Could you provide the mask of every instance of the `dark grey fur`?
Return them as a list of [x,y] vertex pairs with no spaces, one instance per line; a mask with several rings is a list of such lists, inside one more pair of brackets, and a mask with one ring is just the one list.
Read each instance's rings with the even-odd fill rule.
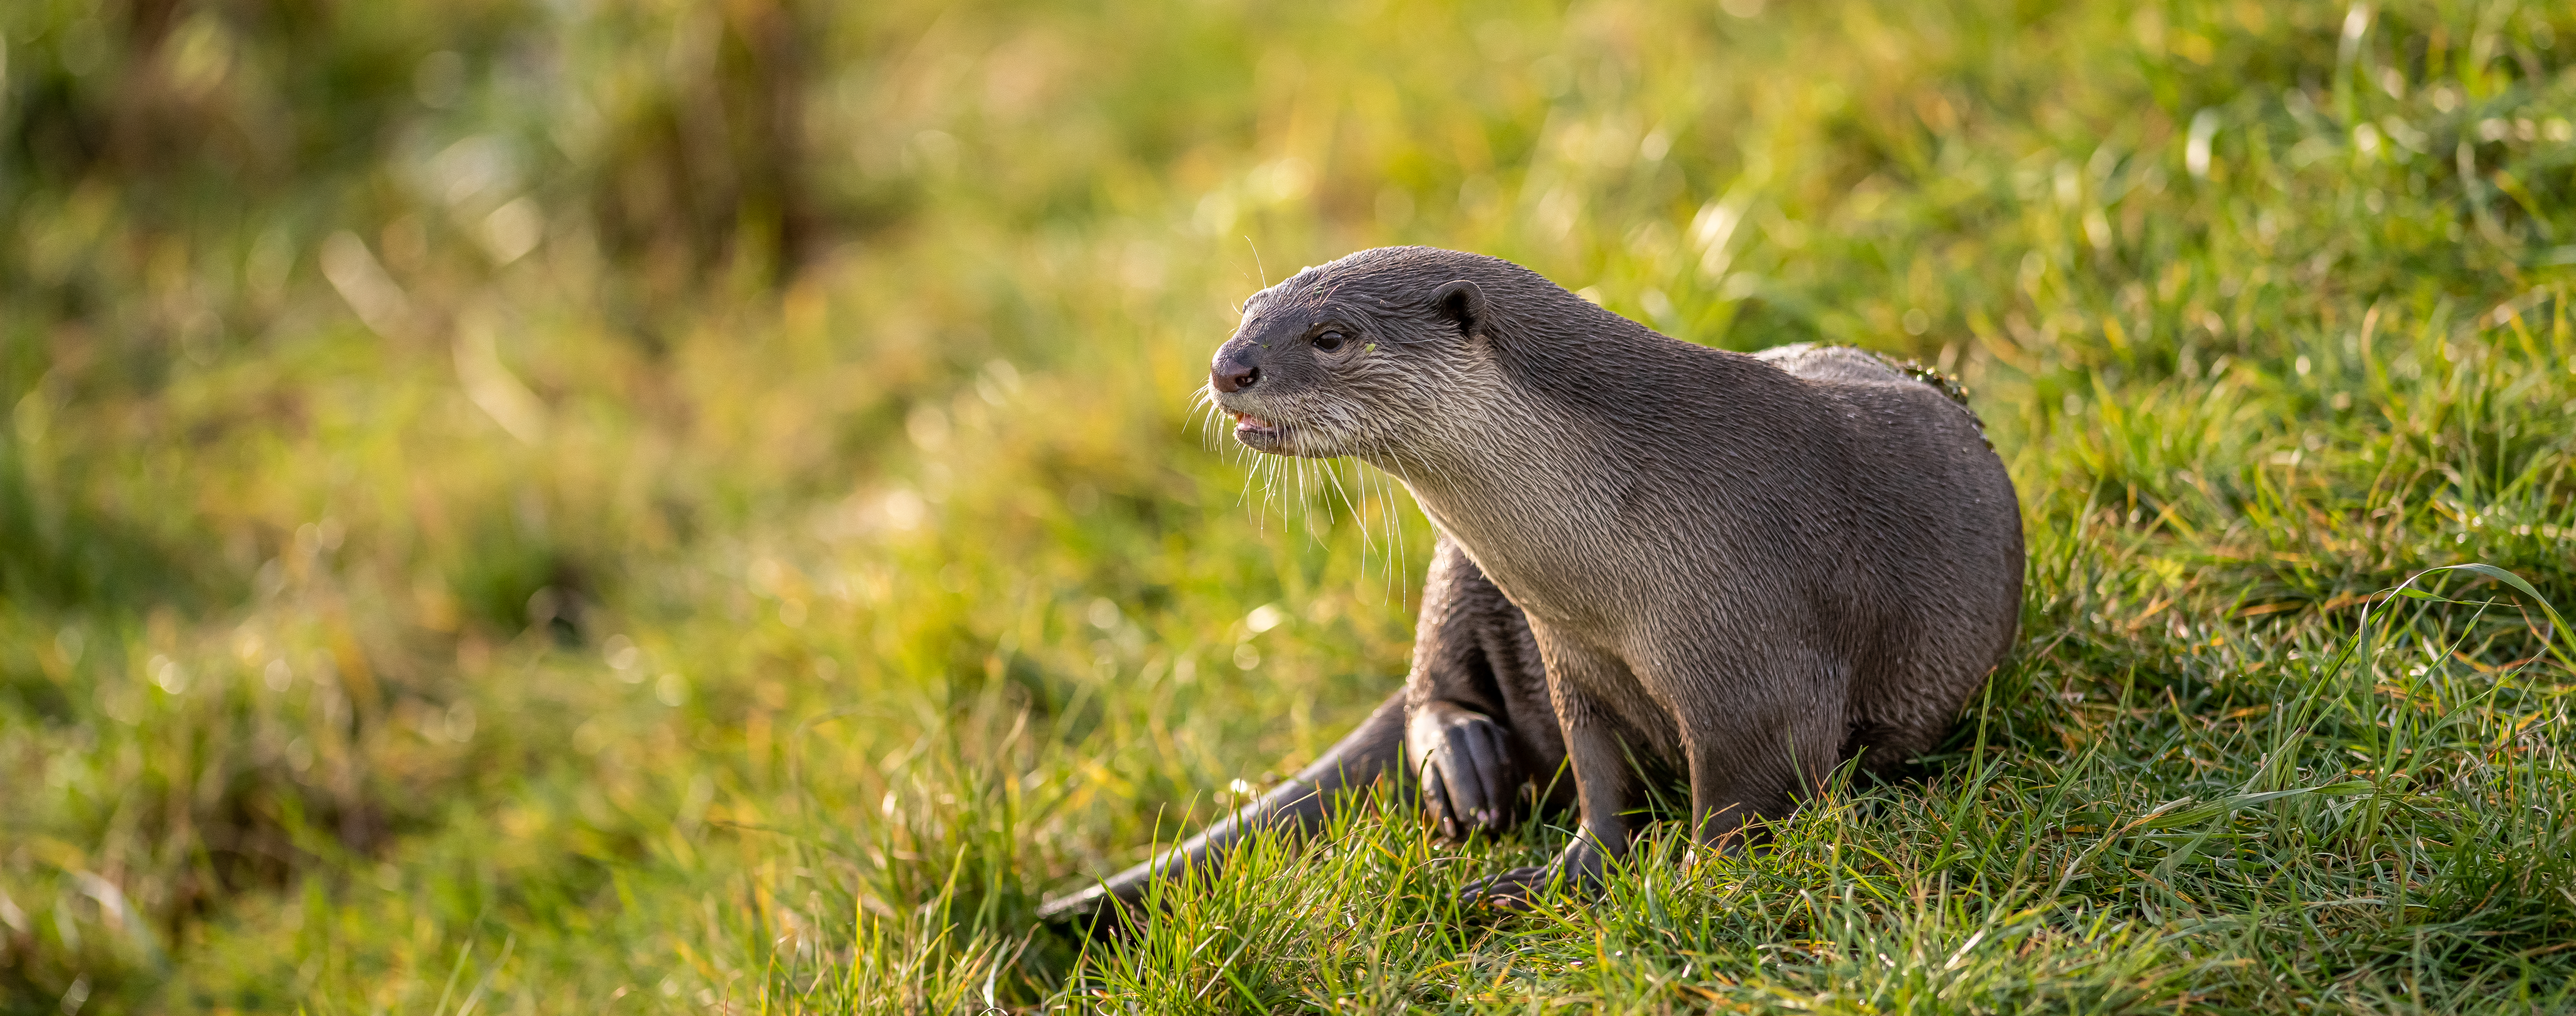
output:
[[[1970,415],[1942,391],[1859,351],[1796,346],[1751,357],[1678,342],[1595,307],[1525,269],[1490,257],[1424,248],[1382,248],[1307,270],[1255,296],[1211,370],[1216,404],[1238,416],[1237,439],[1266,453],[1359,457],[1403,480],[1442,533],[1404,703],[1404,758],[1425,777],[1425,802],[1445,832],[1506,825],[1537,779],[1570,761],[1583,834],[1550,865],[1495,875],[1470,891],[1510,905],[1560,877],[1588,886],[1628,847],[1649,778],[1686,781],[1695,838],[1711,847],[1731,841],[1747,821],[1784,814],[1843,760],[1882,770],[1932,747],[2013,639],[2020,600],[2022,548],[2018,508],[2006,473]],[[1387,756],[1390,703],[1323,762],[1348,779]],[[1251,808],[1235,828],[1269,821]]]

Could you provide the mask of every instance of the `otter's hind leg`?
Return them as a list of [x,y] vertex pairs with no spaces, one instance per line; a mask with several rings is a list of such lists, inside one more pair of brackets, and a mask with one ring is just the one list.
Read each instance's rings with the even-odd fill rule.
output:
[[1693,738],[1688,745],[1693,840],[1698,847],[1723,851],[1740,843],[1747,823],[1788,815],[1801,800],[1817,793],[1837,763],[1839,754],[1839,711],[1817,709],[1755,729],[1736,728],[1729,736],[1713,739]]
[[1699,848],[1725,850],[1740,842],[1747,823],[1786,815],[1821,789],[1840,761],[1847,731],[1844,695],[1848,670],[1804,652],[1784,652],[1764,658],[1735,658],[1724,668],[1712,667],[1690,674],[1658,675],[1670,685],[1703,689],[1701,694],[1677,695],[1690,786],[1693,839]]

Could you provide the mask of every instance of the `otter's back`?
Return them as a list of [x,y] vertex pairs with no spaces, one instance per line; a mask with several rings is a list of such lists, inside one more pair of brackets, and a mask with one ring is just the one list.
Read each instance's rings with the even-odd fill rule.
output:
[[1751,355],[1794,376],[1817,381],[1868,382],[1894,382],[1908,380],[1907,376],[1879,357],[1854,347],[1801,343],[1762,350]]

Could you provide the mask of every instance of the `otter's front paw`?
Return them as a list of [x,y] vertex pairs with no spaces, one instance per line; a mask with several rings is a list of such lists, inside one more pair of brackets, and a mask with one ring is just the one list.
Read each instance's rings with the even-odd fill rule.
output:
[[1471,906],[1482,906],[1516,912],[1532,911],[1544,895],[1560,892],[1588,896],[1600,893],[1614,858],[1599,848],[1593,833],[1580,835],[1553,859],[1543,866],[1516,868],[1469,884],[1461,890],[1461,901]]
[[1408,736],[1415,769],[1422,779],[1425,805],[1440,834],[1452,840],[1463,839],[1477,829],[1499,834],[1516,821],[1513,807],[1520,782],[1509,752],[1507,735],[1501,726],[1485,716],[1448,703],[1434,702],[1420,708],[1409,724]]
[[1472,882],[1461,889],[1460,900],[1470,907],[1485,907],[1516,913],[1525,913],[1536,909],[1538,899],[1561,881],[1559,867],[1551,865],[1516,868]]

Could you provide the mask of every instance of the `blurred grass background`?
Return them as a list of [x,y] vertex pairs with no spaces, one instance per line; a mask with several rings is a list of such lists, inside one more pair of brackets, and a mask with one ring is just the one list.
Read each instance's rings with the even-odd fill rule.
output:
[[[2490,607],[2372,597],[2426,566],[2489,561],[2576,606],[2569,419],[2576,416],[2576,9],[2547,3],[1393,4],[626,3],[24,0],[0,12],[0,690],[0,1011],[962,1010],[1049,1004],[1163,1012],[1296,1006],[1941,1011],[2565,1010],[2576,953],[2566,641],[2529,597],[2450,572],[2428,584]],[[1140,857],[1146,844],[1310,758],[1400,680],[1429,529],[1407,503],[1260,478],[1186,409],[1242,297],[1302,265],[1398,241],[1511,257],[1669,334],[1735,349],[1828,340],[1919,358],[1963,375],[2024,495],[2034,557],[2026,645],[1926,777],[1809,808],[1765,851],[1692,871],[1647,864],[1596,911],[1499,925],[1450,922],[1456,884],[1545,850],[1552,834],[1454,851],[1402,816],[1361,816],[1335,852],[1262,849],[1127,950],[1085,952],[1028,922],[1037,898]]]

